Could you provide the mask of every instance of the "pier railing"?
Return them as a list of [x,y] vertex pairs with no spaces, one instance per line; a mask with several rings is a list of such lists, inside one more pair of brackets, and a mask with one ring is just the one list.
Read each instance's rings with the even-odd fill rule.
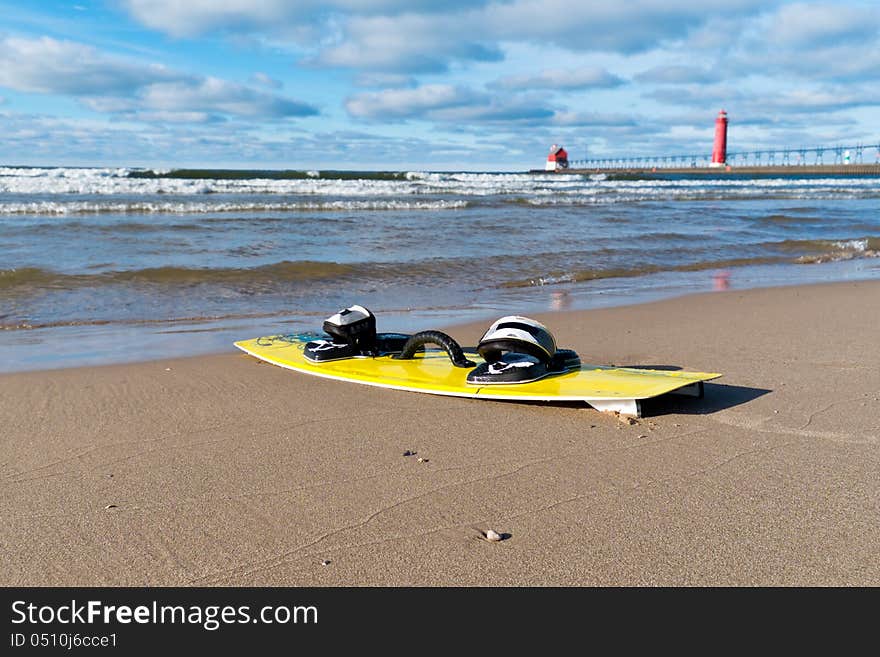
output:
[[[863,145],[780,149],[776,150],[736,151],[728,152],[726,164],[738,167],[785,166],[812,166],[830,164],[838,165],[876,163],[880,163],[880,143],[873,145]],[[679,155],[612,158],[594,158],[570,161],[570,167],[577,169],[609,169],[692,168],[703,168],[711,166],[711,155],[706,153],[697,155]]]

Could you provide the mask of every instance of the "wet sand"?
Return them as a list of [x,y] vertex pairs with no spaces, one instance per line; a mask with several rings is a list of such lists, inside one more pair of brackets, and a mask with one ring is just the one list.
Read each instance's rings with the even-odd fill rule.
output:
[[[650,403],[648,416],[631,425],[581,405],[519,404],[436,397],[328,381],[262,364],[239,352],[136,364],[0,375],[0,585],[880,585],[880,392],[880,282],[846,283],[704,294],[630,307],[536,315],[552,328],[561,346],[577,349],[586,363],[672,367],[725,373],[700,400],[674,398]],[[457,326],[450,331],[461,343],[475,344],[485,326]],[[481,532],[491,528],[507,537],[497,544],[483,541]]]

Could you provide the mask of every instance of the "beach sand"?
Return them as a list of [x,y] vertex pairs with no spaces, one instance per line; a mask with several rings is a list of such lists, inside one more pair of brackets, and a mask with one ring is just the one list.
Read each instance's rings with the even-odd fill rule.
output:
[[[706,388],[705,399],[658,400],[649,407],[650,415],[631,425],[582,405],[515,404],[431,396],[322,380],[264,364],[234,350],[211,357],[0,375],[0,562],[0,585],[880,585],[880,350],[880,282],[845,283],[703,294],[635,306],[540,315],[563,346],[577,349],[586,363],[668,366],[725,373]],[[485,325],[458,326],[449,331],[463,344],[475,344]],[[490,528],[508,537],[497,544],[482,540],[481,532]]]

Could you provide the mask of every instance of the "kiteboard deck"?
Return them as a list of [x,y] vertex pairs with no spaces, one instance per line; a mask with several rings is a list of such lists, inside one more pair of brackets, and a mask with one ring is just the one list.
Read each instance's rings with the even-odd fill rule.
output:
[[[624,415],[641,416],[641,401],[669,393],[702,397],[703,382],[721,377],[719,373],[655,370],[592,365],[584,365],[567,373],[549,376],[534,382],[511,385],[473,385],[465,382],[469,369],[453,366],[444,350],[428,349],[409,360],[398,360],[390,356],[362,357],[318,363],[307,360],[304,356],[304,345],[317,337],[315,333],[298,335],[272,336],[236,342],[236,347],[256,358],[281,367],[324,378],[400,390],[440,395],[498,400],[555,402],[566,401],[585,402],[600,411],[614,411]],[[465,349],[467,357],[478,364],[483,361],[474,350]]]

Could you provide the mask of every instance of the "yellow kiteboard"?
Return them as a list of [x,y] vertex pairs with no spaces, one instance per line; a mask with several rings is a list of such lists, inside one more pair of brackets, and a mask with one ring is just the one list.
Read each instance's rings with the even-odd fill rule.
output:
[[[390,356],[360,357],[317,363],[304,358],[305,343],[316,338],[315,334],[272,336],[236,342],[235,347],[263,361],[307,374],[325,378],[387,388],[440,395],[511,401],[583,401],[601,411],[613,411],[637,417],[641,415],[640,401],[669,393],[698,397],[702,396],[703,382],[721,377],[718,373],[654,370],[591,365],[582,365],[577,369],[543,378],[534,382],[511,385],[475,385],[466,383],[467,369],[453,366],[446,352],[440,349],[426,349],[408,360],[399,360]],[[465,349],[465,355],[477,364],[484,362],[476,352]]]

